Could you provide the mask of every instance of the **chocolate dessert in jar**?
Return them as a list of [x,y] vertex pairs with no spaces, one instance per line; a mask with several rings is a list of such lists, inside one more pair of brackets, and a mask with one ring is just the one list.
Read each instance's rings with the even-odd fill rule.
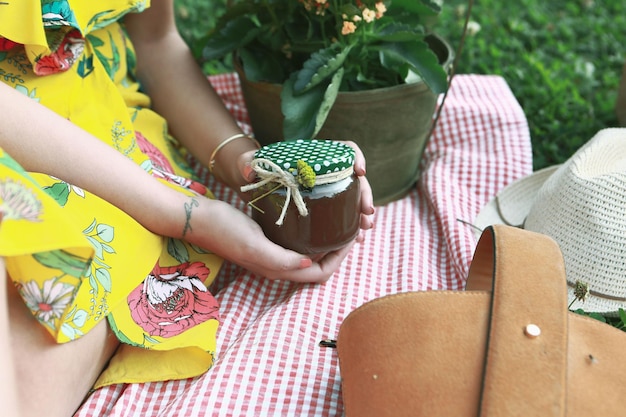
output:
[[339,249],[353,240],[359,231],[360,217],[360,183],[353,170],[355,156],[353,148],[340,142],[329,140],[294,140],[274,143],[264,146],[256,152],[252,165],[258,176],[257,182],[242,187],[242,191],[251,192],[249,204],[252,209],[252,217],[261,227],[268,238],[276,244],[303,254],[319,254]]

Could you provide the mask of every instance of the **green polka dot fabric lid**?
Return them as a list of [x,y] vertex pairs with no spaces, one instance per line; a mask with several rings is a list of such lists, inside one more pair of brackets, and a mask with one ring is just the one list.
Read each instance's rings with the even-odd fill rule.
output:
[[[349,146],[337,141],[312,139],[313,140],[300,140],[302,139],[274,143],[264,146],[255,153],[255,158],[266,159],[271,161],[286,171],[296,172],[297,164],[297,160],[303,160],[313,169],[316,175],[322,175],[342,171],[350,168],[354,165],[355,154],[353,149]],[[264,169],[271,170],[272,168],[264,164],[260,164]]]

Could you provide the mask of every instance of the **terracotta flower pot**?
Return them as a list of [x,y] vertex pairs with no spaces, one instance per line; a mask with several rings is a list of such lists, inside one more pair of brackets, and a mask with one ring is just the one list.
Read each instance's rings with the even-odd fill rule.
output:
[[[364,153],[367,163],[367,176],[372,188],[376,205],[382,205],[402,197],[412,188],[420,175],[420,160],[428,140],[438,97],[420,80],[419,82],[378,89],[354,92],[340,92],[317,138],[355,141]],[[255,136],[263,145],[282,140],[283,120],[280,102],[281,85],[269,83],[248,81],[239,67],[238,72],[244,97]],[[454,52],[445,40],[432,34],[428,39],[431,49],[435,52],[446,69],[452,64]]]

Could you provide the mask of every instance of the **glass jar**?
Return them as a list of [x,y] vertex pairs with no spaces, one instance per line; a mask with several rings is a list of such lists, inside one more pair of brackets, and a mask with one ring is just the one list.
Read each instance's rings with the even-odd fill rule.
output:
[[257,172],[259,179],[256,183],[243,187],[244,191],[251,190],[250,205],[252,209],[252,217],[261,227],[268,238],[275,243],[303,254],[319,254],[339,249],[353,240],[358,233],[360,225],[360,183],[353,171],[354,157],[354,149],[340,142],[328,140],[296,140],[279,142],[265,146],[256,152],[253,167]]

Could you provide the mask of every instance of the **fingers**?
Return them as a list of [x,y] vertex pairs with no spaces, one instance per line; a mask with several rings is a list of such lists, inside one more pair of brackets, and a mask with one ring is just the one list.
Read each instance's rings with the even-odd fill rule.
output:
[[258,244],[254,250],[243,259],[235,260],[241,265],[254,272],[265,276],[270,279],[288,279],[291,274],[296,273],[300,270],[310,268],[314,263],[311,257],[284,248],[268,240],[263,236],[258,238]]
[[330,252],[326,255],[309,269],[319,268],[319,275],[322,281],[316,281],[321,283],[326,282],[339,268],[341,264],[347,255],[351,250],[355,242],[356,241],[351,242],[351,243],[336,251]]
[[354,169],[356,174],[361,177],[366,175],[366,161],[363,153],[356,143],[352,141],[340,141],[354,149],[355,153],[355,158]]
[[373,217],[375,210],[373,200],[373,196],[370,184],[364,176],[359,177],[361,193],[361,209],[360,228],[363,230],[368,230],[374,227],[374,221]]
[[242,179],[246,184],[252,182],[256,179],[256,172],[252,168],[250,164],[254,156],[255,151],[249,151],[240,155],[237,162],[240,174]]
[[351,249],[354,243],[354,241],[338,250],[324,254],[313,255],[309,257],[276,245],[270,250],[268,245],[264,247],[262,258],[257,259],[258,262],[248,263],[248,265],[241,265],[248,269],[271,280],[286,280],[295,282],[310,283],[325,283],[339,267]]
[[352,141],[341,141],[345,144],[353,148],[355,152],[355,157],[354,170],[360,181],[361,195],[361,211],[364,216],[361,216],[361,228],[365,230],[369,229],[373,226],[373,222],[370,216],[374,214],[375,210],[374,207],[372,190],[368,180],[366,178],[366,161],[363,153],[356,143]]
[[326,282],[338,269],[343,261],[354,245],[354,241],[339,250],[327,253],[320,259],[312,263],[310,267],[300,269],[296,271],[291,271],[275,279],[284,279],[295,282],[322,283]]

